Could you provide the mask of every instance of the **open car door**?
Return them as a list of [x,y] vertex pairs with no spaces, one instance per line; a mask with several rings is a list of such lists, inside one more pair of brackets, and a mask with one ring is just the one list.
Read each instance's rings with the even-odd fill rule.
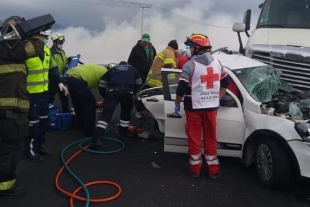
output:
[[[226,95],[221,100],[221,105],[218,111],[217,122],[218,155],[221,156],[240,157],[243,143],[245,126],[242,106],[238,98],[231,92],[227,90]],[[188,151],[187,136],[185,132],[185,125],[186,119],[182,100],[180,112],[179,111],[180,116],[176,116],[174,112],[176,93],[178,78],[181,74],[181,70],[177,69],[172,69],[162,68],[162,77],[164,97],[165,134],[164,151],[169,152],[187,153]],[[175,79],[168,78],[169,74],[171,78],[171,74],[174,74]],[[202,151],[203,153],[203,142],[201,142]]]

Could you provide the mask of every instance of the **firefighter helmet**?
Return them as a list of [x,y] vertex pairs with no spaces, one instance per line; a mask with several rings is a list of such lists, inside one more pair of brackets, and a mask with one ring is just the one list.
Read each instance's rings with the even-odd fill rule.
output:
[[201,34],[193,34],[189,37],[186,37],[186,39],[184,43],[184,44],[188,46],[192,46],[203,49],[203,48],[210,49],[213,47],[211,46],[209,38],[205,35]]

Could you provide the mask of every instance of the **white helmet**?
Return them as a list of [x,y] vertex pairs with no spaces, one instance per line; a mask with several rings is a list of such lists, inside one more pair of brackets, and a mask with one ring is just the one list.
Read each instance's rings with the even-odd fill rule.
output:
[[51,38],[53,41],[57,41],[58,40],[63,41],[65,39],[65,35],[64,37],[61,33],[54,33]]
[[51,29],[47,29],[49,30],[41,31],[40,34],[43,35],[49,36],[51,33]]

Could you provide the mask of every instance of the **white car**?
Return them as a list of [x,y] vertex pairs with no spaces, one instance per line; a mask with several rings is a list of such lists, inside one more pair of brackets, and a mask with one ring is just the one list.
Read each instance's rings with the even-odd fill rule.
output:
[[[220,107],[218,111],[217,124],[218,155],[237,158],[241,159],[245,165],[255,164],[258,175],[263,184],[271,188],[282,186],[293,178],[310,178],[310,125],[306,120],[310,118],[309,113],[310,103],[307,112],[304,112],[308,107],[302,108],[304,116],[300,115],[301,110],[296,106],[302,101],[305,105],[310,99],[304,100],[300,100],[299,96],[303,95],[307,98],[307,93],[294,92],[280,93],[276,93],[278,88],[270,90],[273,82],[278,81],[274,73],[277,71],[273,67],[241,55],[227,54],[220,52],[212,55],[221,62],[230,78],[230,85],[225,96],[220,100]],[[157,121],[159,130],[165,134],[164,147],[164,151],[168,152],[187,153],[187,137],[184,129],[185,121],[185,113],[181,104],[180,117],[175,116],[174,111],[174,105],[176,87],[178,80],[168,82],[167,75],[173,73],[179,77],[182,71],[178,69],[170,69],[162,68],[162,73],[163,87],[152,88],[144,90],[138,93],[138,98],[141,99],[146,108],[151,112]],[[260,100],[264,100],[263,104]]]

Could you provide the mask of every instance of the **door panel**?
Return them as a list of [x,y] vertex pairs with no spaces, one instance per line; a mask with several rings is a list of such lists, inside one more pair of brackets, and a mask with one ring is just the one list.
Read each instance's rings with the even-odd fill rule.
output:
[[[227,156],[237,157],[241,156],[241,151],[243,142],[243,138],[245,125],[243,115],[242,107],[240,102],[236,96],[231,92],[228,89],[226,95],[232,97],[236,104],[235,103],[234,107],[228,106],[221,106],[218,111],[217,122],[218,151],[218,155]],[[174,107],[176,83],[174,82],[172,83],[167,80],[167,75],[171,73],[181,73],[173,69],[162,69],[162,75],[164,95],[164,105],[165,127],[165,132],[164,151],[168,152],[172,152],[187,153],[188,148],[187,145],[187,136],[185,132],[185,124],[186,120],[185,113],[183,107],[183,103],[181,103],[181,108],[179,113],[182,117],[175,117],[171,115],[174,111]],[[201,141],[201,146],[203,149],[203,144]]]

